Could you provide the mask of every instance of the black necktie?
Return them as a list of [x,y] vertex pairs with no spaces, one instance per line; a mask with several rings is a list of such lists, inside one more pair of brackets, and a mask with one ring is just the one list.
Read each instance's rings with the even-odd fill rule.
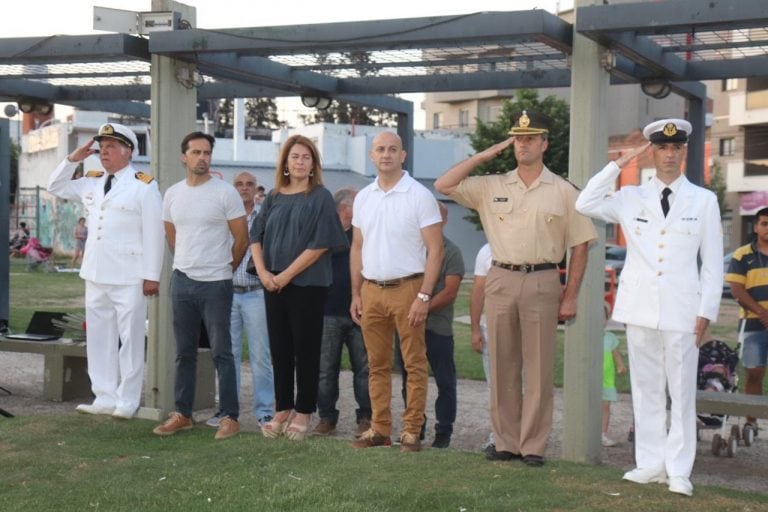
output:
[[664,216],[666,217],[669,211],[670,207],[669,200],[669,196],[672,192],[671,188],[665,187],[662,191],[661,205]]
[[109,174],[104,186],[104,194],[106,195],[110,190],[112,185],[112,181],[114,178],[114,174]]

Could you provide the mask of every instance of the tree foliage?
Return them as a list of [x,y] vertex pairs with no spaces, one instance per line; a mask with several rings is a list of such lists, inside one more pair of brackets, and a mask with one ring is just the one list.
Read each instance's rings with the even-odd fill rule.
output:
[[[276,104],[273,98],[266,97],[262,98],[247,98],[245,101],[245,127],[256,128],[277,129],[281,127],[283,123],[279,118]],[[228,135],[234,127],[234,100],[230,98],[219,99],[215,104],[215,112],[213,112],[211,117],[215,120],[215,135],[218,137],[223,137]]]
[[720,209],[721,215],[725,213],[727,206],[725,200],[725,196],[727,187],[720,163],[718,162],[714,162],[711,168],[710,182],[705,186],[717,196],[718,204]]
[[[333,100],[330,106],[323,110],[318,109],[312,114],[301,116],[305,124],[319,123],[350,124],[392,127],[397,125],[397,118],[395,114],[366,106],[348,103],[343,101]],[[371,53],[364,51],[354,51],[335,54],[317,54],[315,57],[319,66],[341,66],[348,65],[358,77],[373,76],[378,74],[381,68],[371,59]]]
[[[477,151],[481,151],[508,138],[512,123],[512,117],[514,113],[524,110],[543,113],[551,118],[553,125],[549,137],[549,146],[544,155],[544,163],[552,172],[564,176],[568,176],[569,130],[570,112],[567,102],[554,96],[549,96],[539,101],[538,91],[529,89],[519,89],[514,100],[505,100],[502,109],[502,115],[496,120],[486,123],[479,121],[475,133],[470,136],[471,145]],[[473,174],[481,175],[502,173],[514,169],[517,165],[512,147],[499,157],[478,167]]]

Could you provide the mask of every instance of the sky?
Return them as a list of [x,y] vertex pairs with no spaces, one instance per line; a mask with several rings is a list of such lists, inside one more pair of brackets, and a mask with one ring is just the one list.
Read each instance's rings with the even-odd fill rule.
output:
[[[292,0],[285,9],[280,2],[245,0],[188,0],[183,3],[197,7],[197,27],[211,29],[301,24],[450,15],[486,11],[503,11],[524,10],[538,8],[555,13],[573,7],[574,0],[476,0],[469,2],[450,0],[439,2],[420,2],[412,0],[390,0],[373,2],[357,0]],[[99,33],[93,29],[93,5],[131,11],[151,11],[151,0],[16,0],[3,3],[3,25],[0,31],[0,37],[20,37],[57,35],[61,34],[76,35]],[[284,115],[301,108],[298,100],[283,102]],[[403,95],[415,103],[417,110],[421,95]],[[59,116],[68,114],[67,109],[56,109]],[[417,117],[416,124],[424,124]]]

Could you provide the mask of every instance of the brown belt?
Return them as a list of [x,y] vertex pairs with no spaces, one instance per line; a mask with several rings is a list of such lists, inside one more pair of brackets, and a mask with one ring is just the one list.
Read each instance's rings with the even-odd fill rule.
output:
[[414,274],[400,278],[390,280],[386,280],[382,281],[369,279],[364,280],[381,288],[386,288],[395,287],[407,281],[423,277],[423,273]]
[[509,263],[500,262],[496,260],[492,260],[492,265],[506,270],[517,271],[524,273],[555,269],[558,268],[557,264],[551,263],[525,264],[516,265]]

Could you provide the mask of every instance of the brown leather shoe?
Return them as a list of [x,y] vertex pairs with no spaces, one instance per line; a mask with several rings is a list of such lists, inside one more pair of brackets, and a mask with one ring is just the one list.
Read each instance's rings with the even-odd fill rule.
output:
[[169,436],[183,430],[188,430],[193,428],[193,423],[192,419],[185,416],[178,412],[172,412],[166,422],[153,429],[153,433],[160,436]]
[[371,428],[371,421],[368,419],[363,419],[359,421],[358,420],[357,427],[356,436],[354,437],[358,438],[364,434],[365,432]]
[[391,446],[391,438],[377,433],[371,428],[365,432],[355,441],[350,444],[353,448],[359,449],[383,446]]
[[418,434],[414,434],[405,432],[400,435],[400,452],[417,452],[421,450],[421,442]]
[[215,439],[218,440],[226,439],[232,437],[236,435],[240,432],[240,426],[238,421],[234,419],[229,416],[224,416],[226,417],[221,418],[219,423],[219,427],[215,435]]
[[336,424],[322,418],[319,423],[315,427],[312,432],[313,435],[318,436],[328,436],[334,434],[336,431]]

